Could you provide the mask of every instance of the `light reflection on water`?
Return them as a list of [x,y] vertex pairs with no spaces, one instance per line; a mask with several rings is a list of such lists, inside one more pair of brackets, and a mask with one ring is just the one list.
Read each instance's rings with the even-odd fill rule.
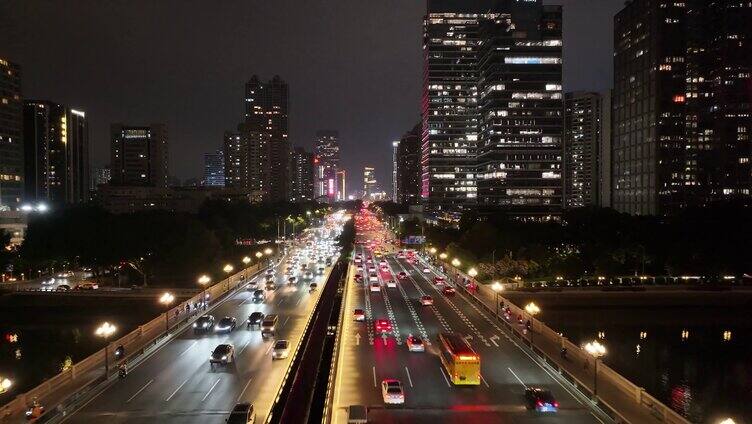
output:
[[752,422],[752,379],[750,331],[749,327],[733,328],[710,325],[684,326],[668,326],[657,323],[653,325],[607,325],[565,324],[556,328],[576,344],[598,337],[608,348],[608,355],[603,358],[605,363],[693,422],[702,423],[717,422],[718,417],[733,416],[738,418],[736,422]]

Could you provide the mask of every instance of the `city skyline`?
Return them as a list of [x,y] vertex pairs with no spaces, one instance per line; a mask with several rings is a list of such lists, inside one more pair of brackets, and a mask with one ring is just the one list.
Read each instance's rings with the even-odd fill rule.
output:
[[[391,144],[419,117],[421,21],[425,13],[425,2],[372,4],[357,2],[338,6],[314,23],[305,18],[320,11],[314,6],[285,1],[253,6],[238,4],[239,12],[231,16],[213,10],[210,14],[222,27],[186,44],[202,59],[193,62],[184,47],[161,43],[161,37],[149,37],[159,26],[139,18],[144,9],[127,10],[115,21],[103,18],[110,10],[102,5],[88,5],[86,16],[70,14],[74,8],[9,1],[0,6],[8,25],[0,25],[0,36],[10,41],[0,55],[21,66],[24,98],[48,98],[86,110],[91,130],[91,167],[107,166],[109,154],[108,135],[111,122],[166,122],[171,132],[170,171],[182,180],[203,175],[203,153],[221,148],[223,131],[234,127],[243,107],[236,94],[253,73],[268,76],[279,74],[289,82],[296,99],[290,126],[290,144],[312,149],[317,129],[338,127],[341,137],[343,168],[350,170],[347,185],[358,186],[355,171],[373,161],[379,181],[391,181]],[[564,90],[601,90],[610,86],[612,19],[624,2],[614,0],[600,2],[564,0],[545,3],[564,5],[565,20],[572,23],[565,31]],[[281,29],[265,35],[292,49],[301,33],[323,57],[276,57],[269,48],[257,45],[255,32],[246,24],[284,15],[297,26],[307,27],[308,31],[290,32]],[[217,61],[212,42],[256,51],[262,60]],[[72,40],[87,40],[87,47],[74,62],[59,56],[54,46]],[[106,43],[133,23],[144,34],[136,34],[129,45]],[[356,35],[352,40],[340,40],[318,26],[333,25],[334,20]],[[172,14],[176,11],[167,2],[145,9],[154,16]],[[102,61],[119,64],[105,76],[89,71]],[[178,18],[166,39],[175,39],[188,22]],[[178,17],[208,13],[202,6],[178,10]],[[182,87],[192,86],[190,106],[169,99],[183,98]],[[352,62],[362,44],[366,42],[373,55]],[[604,45],[576,50],[592,38],[593,30]],[[60,23],[37,24],[48,15],[64,16]],[[398,66],[386,66],[372,81],[374,67],[386,61]],[[48,55],[33,55],[36,45],[50,47]],[[57,62],[67,64],[54,75],[47,73]],[[240,39],[227,41],[231,31],[242,31]],[[357,153],[363,148],[373,160],[365,161]],[[297,60],[305,60],[311,66],[302,71]],[[108,22],[108,28],[83,23],[87,22]],[[384,84],[397,89],[387,91],[376,88]],[[104,37],[92,37],[96,33],[112,34]],[[163,66],[144,66],[151,61]],[[333,76],[331,63],[339,71]],[[391,31],[380,31],[386,24]],[[342,86],[351,87],[347,90],[336,90]],[[336,96],[321,95],[332,91]]]

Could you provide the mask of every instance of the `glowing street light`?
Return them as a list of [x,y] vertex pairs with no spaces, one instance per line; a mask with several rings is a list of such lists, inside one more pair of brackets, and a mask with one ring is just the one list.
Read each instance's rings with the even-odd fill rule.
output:
[[458,258],[454,258],[451,263],[454,267],[458,267],[462,264],[461,263]]
[[594,387],[593,394],[596,401],[597,401],[597,365],[600,358],[606,354],[606,347],[602,344],[597,341],[593,341],[588,343],[584,347],[585,351],[592,356],[593,356],[595,365],[594,366]]
[[734,420],[731,418],[726,418],[722,420],[717,424],[736,424]]
[[474,267],[469,269],[468,274],[469,276],[475,278],[478,274],[477,270]]
[[532,322],[533,324],[533,322],[532,318],[536,315],[541,312],[540,306],[539,308],[534,302],[530,302],[524,307],[525,311],[529,314],[530,318],[531,327],[530,330],[530,337],[531,349],[533,346],[533,334],[534,334]]
[[223,269],[224,272],[229,274],[230,273],[234,270],[234,267],[230,264],[226,264]]
[[95,336],[102,337],[105,341],[105,378],[107,378],[109,374],[109,365],[108,342],[109,338],[116,332],[117,328],[113,325],[108,322],[104,322],[103,324],[98,327],[95,331]]
[[435,255],[437,251],[438,250],[434,247],[432,247],[429,249],[430,253]]
[[246,265],[247,265],[251,262],[251,258],[247,256],[245,256],[242,260],[242,262]]
[[175,298],[171,293],[166,292],[159,298],[159,303],[165,305],[165,313],[166,333],[169,332],[169,306],[174,302]]
[[259,251],[260,252],[256,252],[255,255],[256,258],[259,259],[263,256],[263,253]]
[[0,377],[0,394],[7,392],[13,384],[11,380],[7,378]]
[[264,254],[267,255],[271,255],[273,252],[274,251],[270,248],[266,248],[264,251]]
[[205,303],[206,301],[206,289],[209,284],[211,281],[211,277],[208,275],[204,274],[199,277],[197,281],[203,288],[200,304],[201,305]]
[[496,314],[497,320],[499,317],[499,293],[504,290],[504,288],[502,284],[497,281],[493,283],[491,287],[494,292],[495,292]]

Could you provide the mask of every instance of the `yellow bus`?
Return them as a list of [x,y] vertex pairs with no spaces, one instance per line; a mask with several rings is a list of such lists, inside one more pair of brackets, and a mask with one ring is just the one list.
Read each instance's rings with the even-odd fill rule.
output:
[[441,362],[451,381],[455,385],[481,385],[480,362],[480,356],[476,353],[465,339],[458,333],[440,333],[438,338]]

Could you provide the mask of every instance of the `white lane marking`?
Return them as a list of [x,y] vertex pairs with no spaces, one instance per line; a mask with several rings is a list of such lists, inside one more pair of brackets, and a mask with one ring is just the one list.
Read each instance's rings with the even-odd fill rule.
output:
[[302,298],[299,298],[295,305],[296,305],[296,307],[299,305],[302,300]]
[[265,353],[265,356],[269,354],[273,347],[273,344],[270,344],[268,348]]
[[282,298],[277,304],[278,306],[282,304],[284,302],[285,298]]
[[152,379],[148,382],[140,389],[125,402],[128,403],[131,401],[143,391],[151,384],[152,384],[154,380]]
[[486,387],[488,388],[490,387],[486,380],[485,379],[482,375],[482,373],[480,376],[481,380]]
[[448,387],[451,387],[451,385],[448,378],[445,373],[442,367],[439,367],[442,375],[443,376]]
[[215,387],[217,386],[221,379],[219,377],[215,383],[214,383],[206,394],[202,399],[202,402],[206,400]]
[[190,346],[177,356],[179,356],[179,357],[185,354],[186,353],[197,344],[197,341],[194,341]]
[[592,416],[598,420],[601,424],[605,424],[604,421],[603,421],[597,416],[592,412],[590,412]]
[[240,393],[236,401],[236,403],[239,403],[243,395],[249,386],[251,382],[253,379],[253,377],[251,377],[246,384],[243,389]]
[[289,321],[290,317],[288,315],[284,321],[281,327],[282,329],[285,326],[288,321]]
[[508,369],[513,376],[519,381],[522,386],[526,388],[527,387],[526,385],[518,376],[509,366]]
[[407,375],[408,381],[410,385],[410,387],[413,387],[413,384],[409,370],[407,366],[404,367]]
[[373,379],[374,387],[377,387],[376,374],[375,367],[376,366],[372,367],[373,375]]
[[238,352],[239,354],[242,353],[245,348],[249,345],[250,341],[251,340],[247,340],[245,343]]
[[489,341],[497,347],[497,348],[500,347],[496,340],[500,339],[498,335],[493,335],[493,336],[489,338]]
[[169,396],[165,399],[165,402],[168,402],[182,387],[186,384],[189,379],[187,377]]

